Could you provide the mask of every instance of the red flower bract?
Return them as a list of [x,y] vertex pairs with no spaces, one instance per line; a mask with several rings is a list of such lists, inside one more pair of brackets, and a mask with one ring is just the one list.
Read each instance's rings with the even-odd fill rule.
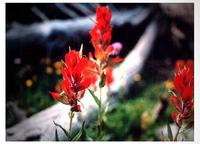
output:
[[62,85],[62,90],[63,90],[60,94],[52,92],[50,92],[54,99],[55,99],[65,104],[70,105],[73,107],[78,107],[80,112],[80,106],[77,106],[77,102],[83,97],[85,90],[86,89],[93,83],[95,82],[97,78],[96,73],[96,64],[88,60],[88,59],[84,57],[83,58],[81,53],[73,50],[70,51],[65,56],[65,63],[63,64],[62,71],[63,78]]
[[107,86],[111,86],[110,85],[113,81],[113,74],[112,76],[113,68],[111,67],[107,67],[106,72],[106,82]]
[[185,101],[189,98],[190,100],[193,96],[194,88],[194,75],[193,64],[187,65],[187,64],[186,62],[185,66],[184,66],[178,70],[175,74],[174,81],[174,85],[177,92],[181,95],[183,100]]
[[181,61],[179,59],[178,63],[175,68],[174,84],[177,95],[173,94],[171,97],[170,102],[174,107],[176,111],[177,112],[172,112],[172,119],[176,122],[178,126],[180,126],[182,125],[182,121],[185,119],[191,118],[193,115],[192,113],[194,100],[193,101],[194,89],[194,65],[192,60],[188,60],[187,62]]

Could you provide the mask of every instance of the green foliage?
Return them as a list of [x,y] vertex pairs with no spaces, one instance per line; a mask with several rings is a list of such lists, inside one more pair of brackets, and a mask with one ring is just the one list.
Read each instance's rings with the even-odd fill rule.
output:
[[[85,125],[84,127],[85,123],[85,122],[82,123],[82,127],[80,129],[77,134],[76,134],[72,137],[73,134],[70,134],[64,127],[59,124],[58,124],[55,122],[54,121],[55,126],[59,127],[61,130],[62,128],[62,130],[67,138],[68,138],[69,141],[79,141],[81,138],[83,134],[84,132],[85,134],[85,129],[84,131],[85,127],[84,129]],[[57,130],[56,128],[55,135],[56,141],[59,141]]]
[[54,121],[55,126],[56,126],[63,130],[63,131],[67,138],[70,138],[70,135],[68,131],[59,124],[58,124],[55,122]]
[[[164,115],[163,121],[159,122],[156,122],[153,120],[152,113],[155,107],[160,101],[160,97],[166,95],[167,95],[167,93],[164,86],[164,83],[156,83],[152,84],[148,84],[148,87],[144,88],[142,92],[137,94],[133,99],[126,101],[120,102],[117,106],[113,111],[107,113],[106,117],[107,117],[106,121],[105,130],[106,136],[109,137],[109,140],[160,140],[160,139],[156,134],[156,130],[161,127],[159,126],[165,125],[167,124],[167,120],[170,119],[171,112],[171,108],[169,107],[166,111]],[[144,112],[145,112],[149,113],[149,117],[148,119],[149,123],[148,128],[144,129],[141,127],[141,118]]]
[[[153,104],[149,101],[140,98],[133,101],[130,101],[126,103],[121,103],[116,109],[116,111],[107,114],[107,123],[108,133],[110,133],[112,138],[116,140],[121,140],[127,137],[127,134],[133,130],[134,129],[139,131],[135,132],[138,133],[140,130],[141,132],[140,125],[141,117],[142,113],[146,111],[150,111],[153,107]],[[113,129],[114,131],[116,133],[113,133]]]
[[86,126],[81,127],[83,128],[81,137],[80,138],[81,141],[93,141],[92,137],[89,136],[87,131],[85,127]]
[[165,88],[164,83],[153,82],[149,82],[151,83],[148,83],[147,87],[141,92],[139,93],[137,97],[143,97],[144,99],[148,99],[152,101],[154,103],[158,102],[158,100],[159,100],[161,96],[167,95],[167,92]]
[[[51,95],[48,94],[48,91],[55,91],[54,87],[58,82],[58,80],[62,77],[56,73],[56,69],[55,72],[52,66],[52,71],[53,69],[52,73],[48,73],[46,72],[47,66],[43,64],[39,64],[35,67],[30,66],[22,66],[16,74],[15,87],[17,87],[17,91],[13,92],[15,93],[14,98],[12,98],[12,95],[8,95],[7,100],[12,100],[12,99],[17,102],[18,106],[26,112],[28,116],[29,116],[50,106],[56,103],[56,101],[52,99]],[[32,84],[28,87],[25,81],[30,80]],[[37,72],[34,71],[38,70],[37,71]]]
[[24,92],[23,97],[21,101],[19,101],[20,105],[20,107],[25,108],[23,109],[27,110],[28,115],[30,115],[38,112],[39,111],[44,109],[50,106],[51,105],[55,104],[55,101],[53,101],[50,95],[47,94],[49,93],[45,93],[40,90],[37,90],[34,92],[30,90],[28,90]]
[[76,141],[80,140],[81,137],[83,133],[85,122],[84,123],[83,121],[82,126],[78,133],[73,137],[72,141]]

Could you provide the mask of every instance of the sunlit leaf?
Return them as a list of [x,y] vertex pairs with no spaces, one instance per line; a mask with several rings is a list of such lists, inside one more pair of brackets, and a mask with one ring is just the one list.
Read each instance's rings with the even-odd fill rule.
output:
[[106,121],[106,113],[107,113],[109,109],[109,104],[111,103],[107,102],[105,108],[103,110],[101,115],[102,115],[104,121]]
[[109,106],[110,102],[107,102],[104,110],[104,114],[106,114],[108,112],[109,108]]
[[68,133],[66,129],[65,129],[60,125],[53,121],[55,125],[62,129],[65,134],[68,138],[70,138],[70,134]]
[[88,90],[93,97],[97,105],[100,106],[100,101],[97,96],[96,96],[92,90],[88,89]]

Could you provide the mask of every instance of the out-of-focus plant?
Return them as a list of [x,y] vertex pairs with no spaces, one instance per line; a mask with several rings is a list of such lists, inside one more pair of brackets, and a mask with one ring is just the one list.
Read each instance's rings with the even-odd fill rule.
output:
[[41,59],[40,64],[35,65],[31,64],[18,63],[20,64],[17,64],[21,66],[16,70],[15,85],[15,89],[12,91],[16,94],[14,95],[8,95],[8,101],[12,101],[14,100],[17,104],[17,106],[25,112],[26,116],[29,116],[50,106],[56,103],[55,102],[49,95],[48,95],[46,91],[51,87],[57,83],[57,79],[61,78],[59,77],[61,76],[56,75],[54,68],[50,65],[52,65],[53,61],[48,57]]
[[164,118],[166,118],[161,121],[156,122],[156,116],[155,109],[156,111],[158,105],[160,105],[160,95],[164,95],[165,94],[164,89],[165,91],[164,83],[156,82],[152,83],[148,81],[148,86],[143,89],[144,90],[140,91],[136,94],[132,94],[130,95],[134,98],[127,100],[129,101],[120,101],[116,108],[106,114],[105,129],[105,134],[107,139],[108,137],[108,140],[121,140],[119,141],[126,140],[130,141],[134,140],[138,141],[151,140],[159,140],[156,133],[161,126],[166,124],[167,122],[165,119],[170,118],[171,114],[170,114],[169,106],[164,114]]
[[[170,91],[171,95],[170,100],[171,105],[174,107],[174,111],[172,111],[171,116],[176,125],[177,125],[178,129],[175,136],[173,136],[171,128],[169,124],[168,125],[167,127],[168,131],[168,139],[167,139],[162,135],[162,140],[164,141],[168,140],[173,141],[177,141],[178,139],[178,137],[181,132],[180,130],[183,129],[182,131],[188,129],[192,127],[194,123],[194,97],[193,99],[194,93],[194,65],[193,60],[184,61],[182,60],[178,60],[175,65],[174,84],[175,89]],[[186,126],[187,127],[183,127],[183,122],[185,122]]]

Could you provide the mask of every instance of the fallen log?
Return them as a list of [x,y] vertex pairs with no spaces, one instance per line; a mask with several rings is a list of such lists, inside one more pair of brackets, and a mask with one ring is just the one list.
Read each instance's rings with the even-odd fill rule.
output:
[[[42,23],[35,23],[30,25],[14,24],[7,30],[6,35],[6,71],[10,73],[6,75],[6,98],[15,98],[16,93],[19,86],[17,82],[13,82],[13,79],[16,79],[16,73],[18,73],[21,68],[30,65],[33,67],[32,72],[37,75],[40,75],[41,71],[38,71],[38,64],[42,59],[46,57],[50,57],[54,61],[62,59],[68,48],[70,46],[74,49],[78,50],[82,42],[84,46],[83,54],[87,54],[90,50],[91,46],[89,34],[90,29],[94,26],[94,22],[90,19],[95,19],[94,15],[82,18],[78,17],[73,19],[65,20],[52,20],[46,21]],[[114,35],[115,37],[123,32],[124,27],[129,27],[133,29],[141,26],[147,26],[146,21],[152,18],[152,9],[144,7],[138,7],[131,10],[122,10],[117,12],[113,12],[112,24],[113,26],[113,33],[119,33]],[[142,33],[142,30],[133,36],[135,38],[131,38],[134,44],[139,37]],[[125,33],[126,35],[122,38],[128,38],[129,40],[129,35]],[[14,63],[16,59],[19,59],[19,64]],[[139,36],[134,36],[138,34]],[[129,44],[132,46],[133,44]],[[123,51],[127,52],[126,50]]]
[[[56,126],[52,123],[54,121],[60,124],[66,128],[68,128],[69,123],[68,118],[69,107],[60,103],[55,105],[34,115],[29,118],[10,128],[6,129],[6,140],[9,141],[30,140],[53,141],[55,140],[55,132]],[[114,74],[115,80],[111,86],[110,93],[117,92],[119,88],[123,87],[128,89],[129,85],[133,83],[133,79],[129,79],[136,74],[141,70],[146,59],[148,55],[152,48],[152,46],[157,34],[157,23],[155,19],[154,21],[149,24],[141,38],[139,40],[137,44],[120,65],[114,70],[115,76]],[[93,118],[90,116],[88,116],[89,113],[97,108],[97,107],[92,97],[87,91],[81,101],[84,105],[84,108],[81,113],[75,115],[73,122],[74,130],[81,126],[81,122],[77,119],[84,119],[86,122]],[[105,87],[102,92],[103,93],[102,98],[102,102],[105,103],[107,97],[106,96],[107,90]],[[60,139],[64,139],[64,135],[61,130],[58,129],[58,134]],[[113,107],[117,101],[117,99],[111,102],[111,107]]]
[[[92,16],[84,17],[79,17],[69,20],[58,20],[46,21],[42,23],[37,23],[30,25],[25,25],[14,23],[8,31],[7,30],[6,37],[6,44],[8,49],[23,47],[29,48],[29,46],[39,44],[37,45],[41,45],[44,48],[53,49],[51,48],[56,48],[60,46],[66,47],[66,45],[70,45],[73,41],[80,43],[84,41],[80,41],[85,37],[89,37],[89,31],[95,23],[91,19],[95,20],[95,15],[90,15]],[[113,13],[112,22],[111,22],[113,27],[119,27],[126,24],[130,24],[132,26],[136,26],[144,21],[149,15],[152,9],[148,8],[139,7],[132,10],[126,10],[115,12]]]

